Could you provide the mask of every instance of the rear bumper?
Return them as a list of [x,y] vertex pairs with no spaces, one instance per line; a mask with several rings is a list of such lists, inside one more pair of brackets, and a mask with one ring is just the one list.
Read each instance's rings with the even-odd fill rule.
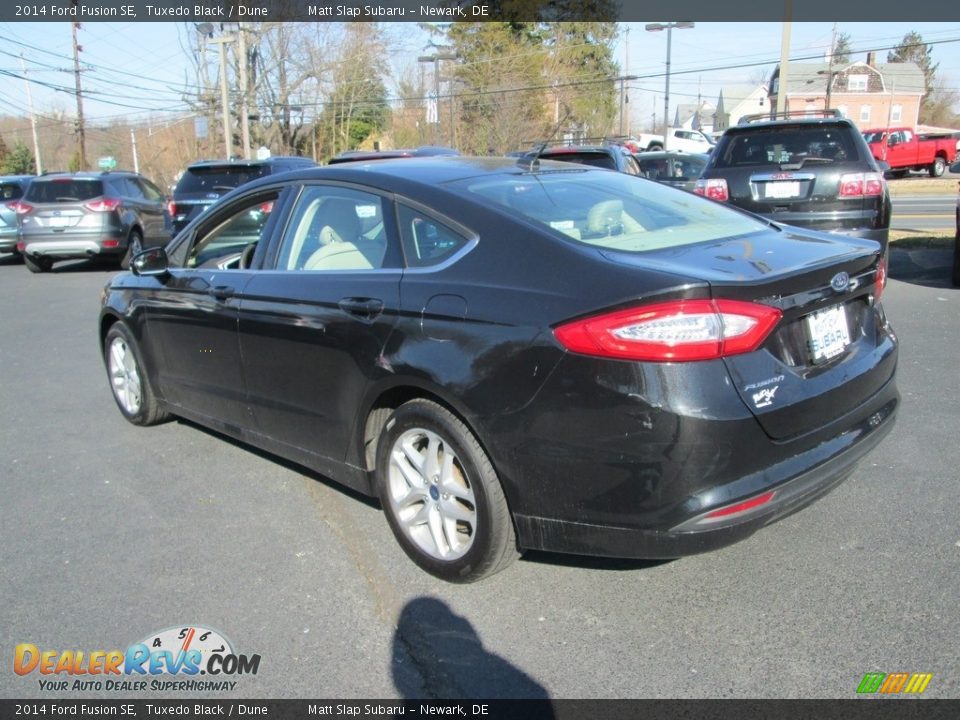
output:
[[[882,390],[861,406],[830,424],[837,429],[837,435],[793,456],[728,483],[704,489],[682,503],[683,516],[672,513],[670,521],[664,527],[626,527],[613,524],[598,524],[520,514],[514,515],[521,548],[583,555],[651,559],[674,558],[721,548],[747,538],[758,530],[803,508],[829,492],[850,476],[859,460],[873,449],[893,428],[899,403],[895,380],[891,379]],[[769,502],[740,514],[719,520],[704,520],[707,513],[735,502],[749,499],[771,490],[775,494]]]
[[[57,259],[81,258],[120,255],[126,251],[126,240],[119,238],[79,236],[62,235],[56,239],[32,240],[28,238],[24,238],[23,254],[40,257],[47,257]],[[104,247],[100,244],[105,240],[116,240],[119,244],[115,247]]]

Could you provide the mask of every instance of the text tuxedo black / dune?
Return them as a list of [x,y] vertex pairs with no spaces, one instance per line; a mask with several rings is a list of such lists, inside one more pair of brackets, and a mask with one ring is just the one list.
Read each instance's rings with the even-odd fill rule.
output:
[[671,558],[725,546],[812,502],[842,481],[892,426],[899,400],[894,380],[898,345],[880,304],[886,263],[877,242],[790,228],[638,177],[569,164],[460,157],[371,161],[272,176],[243,186],[189,225],[168,247],[147,250],[105,287],[98,329],[114,397],[126,418],[139,425],[182,416],[313,469],[358,491],[378,496],[401,547],[424,569],[450,581],[470,581],[496,572],[525,549],[643,558]]

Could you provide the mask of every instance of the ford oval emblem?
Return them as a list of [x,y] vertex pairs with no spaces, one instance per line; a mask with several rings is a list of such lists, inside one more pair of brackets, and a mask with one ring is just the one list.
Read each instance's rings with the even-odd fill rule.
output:
[[830,283],[833,290],[839,293],[847,290],[850,284],[850,279],[847,272],[840,272],[833,276]]

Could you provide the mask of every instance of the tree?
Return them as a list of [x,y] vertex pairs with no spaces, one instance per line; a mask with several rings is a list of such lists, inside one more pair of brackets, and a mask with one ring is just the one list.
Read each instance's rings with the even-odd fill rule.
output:
[[832,50],[832,65],[845,65],[851,63],[851,54],[852,50],[851,41],[851,37],[848,33],[840,32],[836,37]]
[[5,172],[4,167],[5,169],[7,161],[9,154],[9,149],[1,135],[0,138],[0,171]]
[[921,35],[914,31],[906,33],[901,43],[888,53],[887,62],[892,63],[913,62],[919,66],[924,75],[925,91],[921,100],[920,117],[920,122],[928,122],[931,111],[932,94],[936,85],[936,73],[940,63],[934,63],[931,54],[932,46],[925,45]]
[[22,142],[18,140],[7,156],[2,167],[3,174],[18,175],[29,175],[35,173],[35,167],[33,155],[29,148]]

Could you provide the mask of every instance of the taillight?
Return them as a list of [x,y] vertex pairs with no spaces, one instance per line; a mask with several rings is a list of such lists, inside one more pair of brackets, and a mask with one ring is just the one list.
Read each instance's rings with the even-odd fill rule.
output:
[[717,300],[683,300],[616,311],[567,323],[554,329],[555,338],[568,350],[592,356],[632,360],[672,362],[707,360],[754,351],[761,345],[782,317],[781,310],[761,304],[721,299]]
[[720,201],[729,201],[729,194],[726,180],[722,178],[711,178],[709,179],[698,179],[695,185],[694,193],[705,197],[709,199]]
[[33,210],[33,206],[23,201],[18,200],[6,203],[6,207],[13,211],[17,215],[25,215]]
[[177,207],[175,201],[171,200],[167,204],[167,211],[170,217],[174,217],[177,212]]
[[883,173],[851,173],[843,174],[840,178],[840,182],[839,197],[843,198],[848,197],[863,197],[878,196],[883,193],[884,184]]
[[121,206],[121,199],[107,198],[101,198],[84,204],[84,207],[89,210],[96,212],[112,212]]
[[874,297],[874,302],[879,301],[880,298],[884,291],[887,279],[887,256],[885,253],[879,261],[877,267],[875,280]]

